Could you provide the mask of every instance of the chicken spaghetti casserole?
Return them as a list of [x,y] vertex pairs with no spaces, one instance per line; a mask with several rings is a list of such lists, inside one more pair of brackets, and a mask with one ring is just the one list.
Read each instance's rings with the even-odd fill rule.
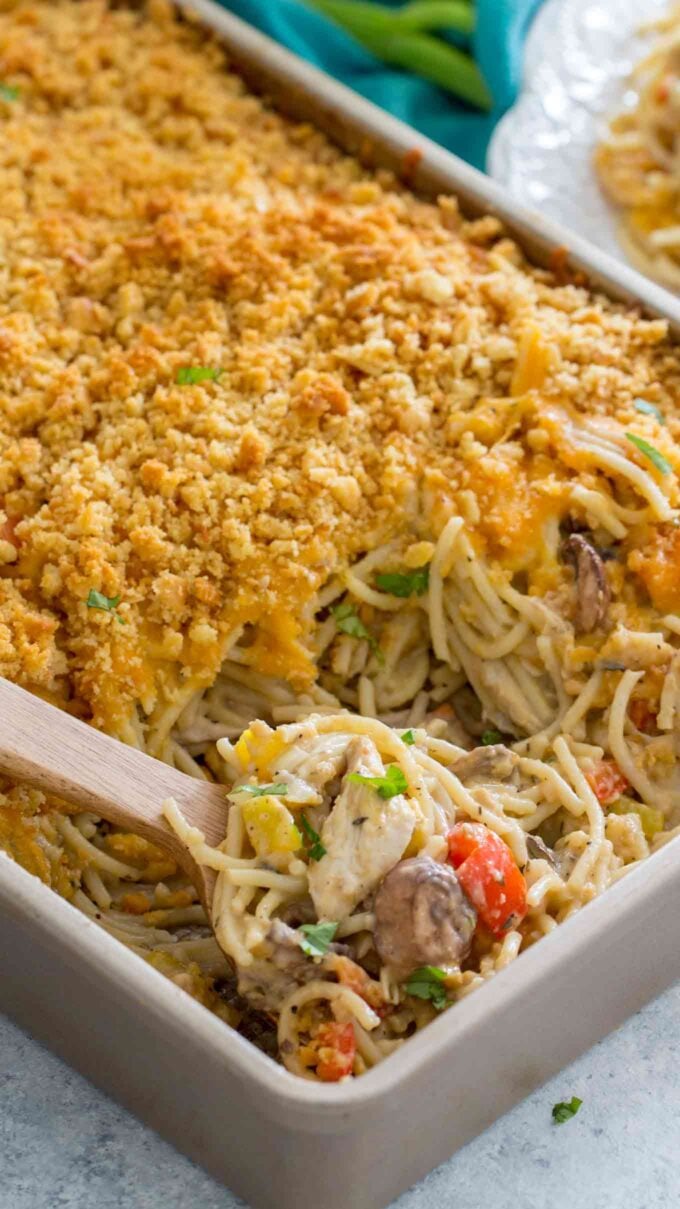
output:
[[664,323],[609,301],[568,276],[557,254],[553,272],[531,266],[494,217],[465,220],[452,196],[425,203],[385,172],[367,170],[309,126],[282,118],[244,88],[218,44],[163,0],[130,7],[99,0],[0,0],[0,147],[2,272],[0,276],[0,672],[38,695],[192,775],[224,782],[229,808],[226,842],[211,849],[169,801],[165,815],[199,861],[218,871],[214,937],[194,890],[169,858],[142,840],[18,784],[1,785],[0,844],[14,859],[298,1075],[332,1082],[365,1071],[672,838],[680,823],[680,584],[678,354]]

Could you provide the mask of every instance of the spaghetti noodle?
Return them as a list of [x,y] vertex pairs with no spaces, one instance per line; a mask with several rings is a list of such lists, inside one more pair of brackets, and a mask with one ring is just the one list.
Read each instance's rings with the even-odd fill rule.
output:
[[143,840],[18,785],[1,787],[0,844],[105,929],[298,1074],[331,1081],[363,1072],[674,836],[679,826],[680,588],[678,356],[664,326],[529,264],[493,218],[464,222],[453,199],[422,203],[384,172],[368,172],[313,130],[274,115],[228,71],[222,50],[158,0],[136,10],[95,0],[0,4],[1,172],[9,218],[0,296],[1,424],[0,669],[6,676],[189,774],[223,782],[230,804],[225,844],[212,850],[169,802],[166,816],[197,859],[218,872],[213,922],[174,863]]

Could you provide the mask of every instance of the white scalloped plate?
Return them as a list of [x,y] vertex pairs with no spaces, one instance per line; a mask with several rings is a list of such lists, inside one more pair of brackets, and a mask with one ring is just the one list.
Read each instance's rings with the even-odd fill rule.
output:
[[487,167],[489,174],[508,188],[520,202],[563,224],[620,259],[627,259],[616,235],[617,216],[600,191],[592,165],[593,149],[608,117],[636,98],[628,83],[631,70],[650,43],[638,34],[641,21],[650,22],[667,11],[670,0],[546,0],[530,31],[525,50],[524,82],[518,101],[499,123],[489,149]]

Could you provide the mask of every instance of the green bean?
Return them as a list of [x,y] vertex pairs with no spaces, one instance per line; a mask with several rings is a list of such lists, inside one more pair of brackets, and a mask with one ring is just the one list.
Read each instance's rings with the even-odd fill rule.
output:
[[[308,0],[310,6],[319,10],[349,32],[359,41],[368,46],[368,41],[376,38],[381,39],[389,36],[395,27],[398,16],[398,11],[379,4],[370,3],[363,0]],[[372,44],[368,47],[380,57],[380,53]]]
[[471,35],[475,27],[475,10],[469,0],[414,0],[399,10],[391,10],[397,17],[400,30],[450,30],[466,35]]
[[473,59],[462,51],[425,33],[411,33],[390,38],[379,54],[385,61],[415,73],[449,91],[478,108],[488,111],[492,106],[492,97],[484,79]]
[[473,105],[485,110],[491,109],[492,99],[486,84],[473,59],[463,51],[423,31],[436,25],[462,33],[470,33],[474,26],[474,8],[465,0],[415,0],[399,10],[361,0],[309,0],[310,4],[348,31],[372,53],[386,63],[411,71],[436,84]]
[[462,34],[469,34],[473,31],[475,19],[474,9],[469,0],[415,0],[398,9],[365,0],[309,0],[311,6],[320,10],[361,39],[362,35],[383,32],[388,35],[399,30],[449,29]]

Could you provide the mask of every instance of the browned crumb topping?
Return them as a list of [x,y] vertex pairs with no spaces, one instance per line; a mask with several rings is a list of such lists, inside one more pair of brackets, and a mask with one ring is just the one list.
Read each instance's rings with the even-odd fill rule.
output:
[[[637,394],[667,404],[678,391],[678,367],[660,322],[651,322],[523,265],[519,253],[490,219],[462,225],[453,200],[422,204],[383,174],[369,174],[310,128],[272,114],[227,71],[222,49],[156,1],[142,15],[95,0],[6,1],[0,5],[0,78],[20,90],[16,100],[0,100],[3,271],[0,277],[0,500],[6,513],[0,535],[0,671],[60,701],[68,695],[93,722],[123,736],[136,704],[148,715],[170,698],[188,671],[213,680],[229,633],[242,621],[262,621],[257,641],[261,667],[304,684],[314,673],[302,643],[304,606],[333,571],[413,520],[425,471],[437,510],[472,485],[488,505],[488,524],[503,530],[508,517],[493,512],[504,482],[532,483],[532,449],[495,448],[502,436],[487,419],[487,402],[541,388],[541,398],[568,408],[627,415]],[[90,589],[120,599],[116,615],[85,606]],[[221,370],[214,380],[178,385],[183,366]],[[526,407],[540,423],[541,405],[533,395]]]

